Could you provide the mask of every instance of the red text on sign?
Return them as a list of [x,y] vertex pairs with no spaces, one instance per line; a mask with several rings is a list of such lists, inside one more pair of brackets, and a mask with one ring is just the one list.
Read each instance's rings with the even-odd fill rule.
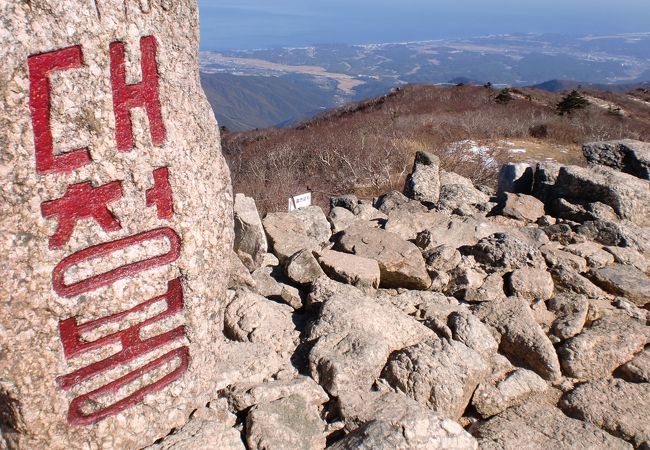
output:
[[145,108],[148,119],[153,144],[159,146],[163,144],[166,137],[166,130],[163,122],[159,94],[159,77],[156,60],[157,48],[157,43],[154,36],[147,36],[140,39],[142,82],[134,84],[126,84],[125,52],[125,42],[114,42],[110,44],[110,75],[112,87],[114,112],[116,124],[116,140],[118,150],[122,152],[131,150],[134,146],[134,142],[131,115],[131,109],[137,107]]
[[36,170],[38,174],[53,173],[64,173],[71,172],[91,162],[89,150],[85,148],[75,150],[55,156],[50,120],[51,112],[51,84],[49,76],[52,72],[80,68],[83,62],[81,46],[75,46],[30,56],[28,60],[30,85],[30,107],[34,137],[36,165]]

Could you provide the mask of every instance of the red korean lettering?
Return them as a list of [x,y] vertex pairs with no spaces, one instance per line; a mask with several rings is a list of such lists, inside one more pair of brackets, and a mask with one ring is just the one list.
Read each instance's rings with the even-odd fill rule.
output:
[[108,208],[108,204],[122,198],[123,194],[121,181],[115,181],[96,188],[92,187],[90,181],[69,186],[62,198],[45,202],[41,206],[41,212],[44,218],[57,218],[57,228],[54,234],[50,237],[49,244],[50,249],[56,249],[65,245],[71,237],[77,222],[82,219],[92,218],[101,226],[104,231],[116,231],[121,229],[121,224]]
[[156,169],[153,173],[154,186],[146,191],[146,205],[149,207],[156,206],[157,210],[157,217],[160,219],[170,219],[174,216],[173,201],[173,196],[171,186],[169,182],[169,169],[166,167]]
[[[120,351],[105,359],[91,364],[66,375],[57,378],[57,383],[62,389],[67,390],[97,375],[128,363],[159,348],[182,338],[186,335],[184,325],[144,340],[140,336],[144,328],[182,312],[184,304],[181,280],[178,278],[169,282],[166,294],[153,298],[125,311],[79,325],[75,317],[60,321],[59,328],[65,357],[68,361],[87,352],[118,343],[122,346]],[[178,378],[187,370],[189,363],[189,348],[180,347],[120,378],[87,394],[78,397],[72,401],[68,415],[69,423],[77,425],[85,425],[94,423],[140,402],[146,394],[156,392]],[[108,393],[112,393],[131,383],[143,375],[154,370],[176,358],[181,360],[177,368],[159,380],[138,390],[127,397],[103,409],[84,415],[82,408],[85,403]],[[165,310],[128,328],[89,342],[84,339],[83,333],[89,333],[103,326],[118,323],[130,315],[141,313],[153,304],[163,301],[167,304]]]
[[[111,284],[120,279],[133,276],[150,269],[172,263],[180,257],[181,239],[173,229],[167,227],[149,231],[117,240],[89,247],[65,258],[54,269],[52,275],[53,289],[59,296],[67,298],[84,293],[92,291]],[[143,260],[121,266],[104,273],[98,274],[74,283],[66,284],[65,279],[65,273],[71,267],[82,262],[110,255],[115,252],[162,238],[166,239],[169,243],[170,248],[168,252]]]
[[91,159],[88,148],[77,149],[66,153],[55,155],[50,119],[51,115],[51,94],[52,89],[49,76],[52,72],[80,68],[84,62],[80,45],[29,56],[28,61],[30,85],[30,107],[35,148],[36,171],[40,174],[53,173],[68,173],[90,163]]
[[159,98],[159,76],[156,59],[157,51],[157,43],[155,36],[147,36],[140,39],[142,82],[134,84],[126,84],[125,51],[125,42],[114,42],[110,44],[110,75],[112,87],[114,112],[116,124],[116,139],[118,151],[124,152],[129,151],[134,147],[134,142],[131,115],[131,109],[137,107],[145,108],[148,119],[153,144],[159,146],[163,144],[166,137],[166,129],[162,117],[161,106]]

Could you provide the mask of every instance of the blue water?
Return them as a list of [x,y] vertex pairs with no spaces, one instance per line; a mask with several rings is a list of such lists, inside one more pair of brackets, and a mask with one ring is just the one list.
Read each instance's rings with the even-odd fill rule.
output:
[[199,0],[202,36],[202,50],[246,49],[338,43],[346,44],[407,41],[507,33],[527,32],[573,34],[602,34],[647,31],[650,27],[650,1],[646,0],[534,0],[455,0],[451,1],[425,0],[243,0],[234,1]]

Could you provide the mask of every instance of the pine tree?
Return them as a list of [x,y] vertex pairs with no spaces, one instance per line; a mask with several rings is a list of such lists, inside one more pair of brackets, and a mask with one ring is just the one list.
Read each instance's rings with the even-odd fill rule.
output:
[[573,90],[562,99],[557,105],[557,109],[560,115],[569,114],[574,111],[580,109],[586,108],[589,104],[588,100],[577,91],[579,90]]
[[513,97],[511,93],[509,88],[505,88],[497,95],[496,100],[497,102],[502,104],[506,104],[513,100]]

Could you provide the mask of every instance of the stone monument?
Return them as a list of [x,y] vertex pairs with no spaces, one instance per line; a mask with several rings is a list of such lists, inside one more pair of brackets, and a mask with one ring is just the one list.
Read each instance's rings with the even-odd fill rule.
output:
[[185,423],[192,411],[210,401],[219,368],[218,342],[232,243],[232,197],[228,170],[221,153],[217,123],[202,91],[198,75],[198,12],[196,0],[0,0],[0,253],[0,447],[64,449],[135,448],[149,444]]

